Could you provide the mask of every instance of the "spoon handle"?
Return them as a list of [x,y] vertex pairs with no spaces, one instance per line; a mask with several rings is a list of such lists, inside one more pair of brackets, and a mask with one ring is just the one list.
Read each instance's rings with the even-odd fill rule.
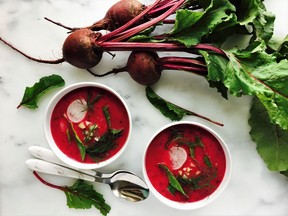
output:
[[33,156],[39,159],[40,159],[56,164],[67,167],[69,167],[82,173],[86,173],[85,174],[97,177],[101,177],[101,173],[97,173],[96,171],[92,170],[88,170],[78,169],[70,166],[64,163],[50,150],[46,148],[38,146],[31,146],[30,148],[29,146],[29,151],[31,154]]
[[48,174],[56,175],[60,176],[69,177],[77,179],[80,179],[88,181],[92,181],[92,182],[96,181],[95,177],[79,172],[75,170],[52,163],[43,160],[37,159],[28,159],[26,162],[27,167],[31,169],[32,170]]

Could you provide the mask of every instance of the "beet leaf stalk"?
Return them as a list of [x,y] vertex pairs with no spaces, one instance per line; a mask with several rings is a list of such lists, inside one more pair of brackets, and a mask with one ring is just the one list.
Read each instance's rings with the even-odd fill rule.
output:
[[204,43],[200,43],[194,46],[188,47],[182,44],[175,42],[160,42],[156,43],[152,42],[99,42],[97,41],[95,42],[102,51],[156,51],[170,51],[181,52],[181,51],[189,53],[196,53],[200,50],[204,50],[209,52],[213,52],[221,55],[226,56],[225,52],[221,49],[213,45]]
[[[95,31],[106,30],[113,31],[123,26],[131,26],[135,24],[140,24],[153,19],[166,12],[172,7],[180,1],[178,0],[156,0],[153,4],[149,5],[143,5],[137,0],[120,0],[109,8],[105,16],[101,19],[89,26],[83,27],[70,27],[62,24],[46,17],[44,18],[48,21],[52,23],[68,30],[72,32],[82,28],[91,29],[89,30]],[[201,8],[198,1],[193,0],[184,2],[180,8],[183,8],[191,10],[195,10]],[[164,24],[174,24],[176,20],[172,19],[165,19],[161,21]],[[133,19],[135,21],[129,23]]]
[[[110,39],[110,41],[122,41],[127,39],[150,27],[155,25],[164,20],[169,16],[174,13],[175,13],[175,11],[181,7],[181,5],[187,0],[179,0],[170,8],[162,14],[159,16],[153,19],[142,24],[135,26],[137,27],[129,28],[128,30],[124,31],[122,30],[126,28],[126,27],[120,30],[111,32],[103,36],[100,40],[103,41],[108,41],[106,40]],[[137,21],[137,17],[133,19],[130,21],[133,22]],[[112,40],[111,39],[114,37],[114,39]],[[118,31],[120,32],[118,35]],[[131,26],[130,24],[129,27]]]

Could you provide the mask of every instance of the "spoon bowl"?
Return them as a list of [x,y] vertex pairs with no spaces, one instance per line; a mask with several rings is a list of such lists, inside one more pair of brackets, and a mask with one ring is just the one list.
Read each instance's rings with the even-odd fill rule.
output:
[[131,173],[121,171],[123,172],[119,172],[113,176],[110,180],[110,184],[111,189],[115,196],[123,198],[129,201],[136,202],[141,201],[147,198],[149,194],[149,190],[145,183],[137,176]]

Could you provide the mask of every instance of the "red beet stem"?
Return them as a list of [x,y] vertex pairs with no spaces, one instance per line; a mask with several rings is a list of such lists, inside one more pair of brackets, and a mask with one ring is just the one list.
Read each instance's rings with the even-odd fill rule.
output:
[[162,21],[164,22],[162,23],[167,24],[175,24],[175,20],[173,19],[166,19]]
[[160,22],[165,19],[176,11],[186,0],[179,0],[178,2],[174,4],[171,8],[161,15],[149,21],[139,25],[133,28],[131,28],[125,31],[120,31],[121,33],[117,35],[114,34],[113,36],[117,37],[113,39],[110,41],[115,41],[117,42],[122,41],[129,38],[146,29]]
[[210,122],[222,127],[224,126],[224,124],[210,119],[202,115],[196,114],[198,113],[192,112],[190,110],[191,115],[193,115],[206,120],[209,121],[210,121]]
[[185,65],[169,64],[162,64],[162,68],[165,69],[179,70],[184,71],[191,72],[198,75],[205,76],[208,74],[208,73],[207,69],[200,67],[191,66]]
[[41,63],[52,64],[59,64],[65,62],[65,59],[64,58],[52,60],[45,60],[37,58],[32,57],[18,49],[11,44],[7,42],[7,41],[0,37],[0,41],[1,41],[8,46],[28,59],[34,61]]
[[[175,4],[172,2],[178,1],[176,0],[168,0],[164,1],[158,0],[160,1],[157,1],[153,4],[149,6],[137,16],[132,20],[124,25],[119,29],[119,28],[113,31],[113,35],[111,31],[111,35],[108,34],[108,36],[103,36],[103,40],[107,40],[115,34],[125,30],[134,24],[144,16],[148,16],[149,18],[153,18],[153,16],[156,16],[156,13],[163,13],[165,9],[171,7],[172,4]],[[89,26],[85,27],[94,31],[98,31],[103,29],[103,25],[107,22],[103,19],[96,22]],[[69,32],[71,32],[81,28],[79,27],[70,27],[46,17],[44,17],[44,19],[56,25],[66,29],[71,31]],[[176,20],[163,20],[163,23],[168,24],[174,24]],[[153,8],[157,6],[157,8]]]
[[205,67],[206,69],[206,64],[204,62],[197,60],[193,58],[183,57],[179,57],[169,56],[167,57],[161,57],[159,60],[162,64],[167,63],[176,63],[189,64]]
[[65,188],[64,187],[52,184],[46,181],[35,171],[33,171],[34,176],[42,183],[52,188],[58,189],[64,191],[65,191]]
[[157,13],[158,14],[162,13],[166,11],[174,5],[178,0],[167,0],[165,1],[166,0],[162,1],[156,6],[158,7],[156,7],[147,13],[148,16],[149,14],[149,17],[155,17]]
[[101,37],[100,41],[106,41],[110,39],[119,33],[120,33],[124,31],[136,23],[143,17],[152,9],[162,0],[157,0],[152,4],[145,8],[141,13],[124,25],[109,33]]
[[97,45],[104,51],[132,51],[130,50],[137,51],[183,51],[187,52],[192,53],[198,50],[202,50],[211,51],[226,56],[225,52],[221,49],[209,44],[198,44],[194,46],[190,47],[185,47],[187,46],[177,43],[157,43],[149,42],[145,43],[137,42],[97,42],[96,40]]

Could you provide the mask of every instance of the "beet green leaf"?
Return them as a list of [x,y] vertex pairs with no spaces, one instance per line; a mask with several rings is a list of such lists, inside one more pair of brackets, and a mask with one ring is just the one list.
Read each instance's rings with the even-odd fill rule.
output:
[[251,128],[250,134],[253,140],[257,145],[257,150],[259,154],[267,165],[270,170],[277,171],[281,171],[287,174],[288,172],[288,130],[283,130],[277,125],[271,123],[268,114],[266,110],[259,100],[255,96],[250,112],[252,117],[249,119],[249,123],[252,129]]
[[202,41],[202,37],[207,36],[214,31],[218,31],[237,24],[237,21],[235,13],[236,9],[234,5],[227,0],[212,0],[210,4],[205,8],[203,12],[194,11],[188,10],[178,10],[176,14],[176,22],[172,31],[170,34],[173,39],[188,46],[192,46]]
[[38,108],[37,102],[40,97],[45,93],[52,88],[59,87],[63,86],[65,83],[61,76],[57,75],[54,74],[49,76],[43,77],[36,83],[31,87],[26,87],[22,100],[18,106],[17,108],[22,107],[20,106],[25,106],[31,109],[35,109]]
[[85,181],[81,180],[77,180],[73,185],[69,187],[65,187],[64,193],[65,193],[67,200],[67,205],[69,208],[82,209],[88,209],[92,207],[93,206],[98,209],[99,209],[102,215],[106,216],[109,212],[111,208],[105,201],[102,194],[101,194],[94,190],[92,185],[86,183]]
[[221,56],[211,53],[201,52],[208,66],[208,77],[210,81],[221,81],[232,95],[238,96],[245,95],[250,95],[257,96],[266,109],[268,113],[272,123],[278,124],[282,129],[288,129],[288,91],[287,87],[288,83],[288,61],[284,59],[283,61],[277,62],[274,56],[261,51],[251,52],[251,50],[227,52],[227,60]]

